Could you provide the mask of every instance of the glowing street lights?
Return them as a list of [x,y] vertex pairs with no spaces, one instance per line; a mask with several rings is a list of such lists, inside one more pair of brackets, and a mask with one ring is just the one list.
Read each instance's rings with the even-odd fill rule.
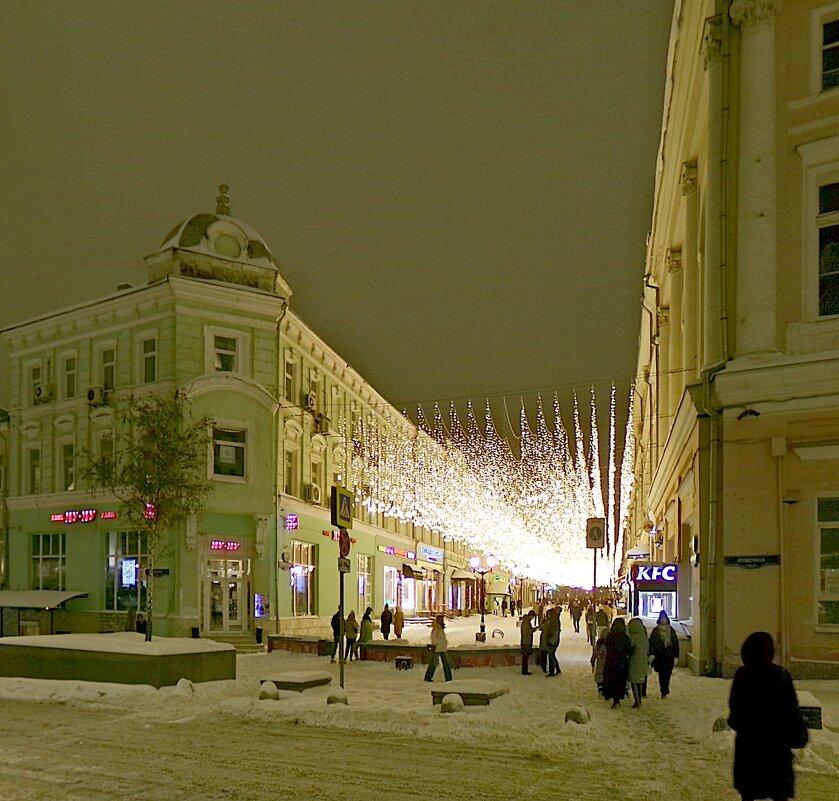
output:
[[486,642],[485,623],[486,591],[486,585],[485,576],[494,570],[498,562],[495,556],[491,554],[480,556],[474,556],[470,557],[470,566],[473,572],[478,573],[481,577],[481,595],[480,599],[481,609],[481,614],[480,631],[476,635],[476,642]]

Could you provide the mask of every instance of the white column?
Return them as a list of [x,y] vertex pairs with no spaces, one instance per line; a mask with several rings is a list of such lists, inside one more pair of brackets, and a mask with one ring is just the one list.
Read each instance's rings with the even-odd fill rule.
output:
[[739,165],[738,169],[736,319],[735,352],[740,355],[777,351],[776,331],[777,211],[775,158],[775,17],[782,0],[734,0],[730,9],[731,20],[741,29],[740,66]]
[[669,379],[668,384],[669,412],[672,423],[679,405],[684,385],[684,375],[682,371],[682,343],[684,335],[682,320],[683,283],[682,262],[682,251],[678,249],[669,249],[666,255],[666,265],[668,269],[670,284],[670,318],[668,359]]
[[721,244],[720,221],[721,99],[721,43],[719,22],[715,20],[707,22],[705,40],[705,66],[708,85],[708,125],[707,166],[704,199],[704,244],[702,264],[702,353],[699,367],[703,370],[719,364],[722,359],[721,316]]
[[669,374],[670,366],[669,359],[671,332],[669,307],[659,306],[657,316],[658,338],[657,346],[658,356],[658,374],[656,378],[656,384],[658,391],[658,401],[656,411],[659,429],[664,432],[659,442],[663,444],[667,436],[671,421],[670,378]]
[[697,169],[695,161],[682,164],[681,185],[685,203],[685,232],[682,253],[682,321],[683,325],[681,366],[684,370],[684,385],[691,383],[698,377],[698,327],[697,307],[698,287],[697,262],[698,250]]

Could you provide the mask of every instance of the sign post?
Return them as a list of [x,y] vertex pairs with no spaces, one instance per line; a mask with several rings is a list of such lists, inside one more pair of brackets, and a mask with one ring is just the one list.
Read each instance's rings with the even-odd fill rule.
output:
[[331,492],[331,524],[339,528],[339,557],[337,563],[339,575],[339,616],[340,620],[339,637],[339,682],[342,689],[344,688],[344,668],[345,664],[344,645],[344,575],[350,572],[351,566],[350,560],[346,557],[350,554],[351,542],[347,529],[352,526],[352,504],[353,496],[351,492],[341,487],[333,486]]
[[593,550],[593,602],[596,598],[597,558],[597,550],[604,548],[605,534],[605,519],[601,518],[588,518],[586,522],[586,547]]

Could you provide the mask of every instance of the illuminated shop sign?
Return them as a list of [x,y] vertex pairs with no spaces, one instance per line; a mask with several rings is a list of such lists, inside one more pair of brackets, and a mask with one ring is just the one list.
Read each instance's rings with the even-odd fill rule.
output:
[[121,563],[121,582],[122,586],[136,586],[137,582],[138,561],[134,559],[123,559]]
[[83,509],[79,510],[67,510],[61,513],[50,514],[50,522],[68,524],[93,522],[98,518],[103,520],[110,519],[114,519],[118,516],[116,512],[99,512],[95,509]]
[[236,541],[232,541],[212,540],[210,544],[210,549],[212,550],[235,551],[240,549],[240,542]]
[[421,544],[419,546],[419,553],[420,557],[431,563],[442,562],[444,559],[444,551],[427,545]]
[[390,546],[382,546],[378,546],[378,550],[387,554],[401,558],[406,558],[414,561],[417,557],[416,552]]
[[[340,539],[340,530],[323,530],[322,535],[326,537],[330,537],[333,541],[338,542]],[[350,541],[353,545],[357,542],[356,538],[350,536]]]
[[297,530],[299,526],[299,519],[298,514],[290,513],[285,516],[285,530]]
[[647,565],[635,564],[633,567],[633,578],[636,583],[651,582],[675,582],[677,579],[677,565],[672,564],[658,565]]

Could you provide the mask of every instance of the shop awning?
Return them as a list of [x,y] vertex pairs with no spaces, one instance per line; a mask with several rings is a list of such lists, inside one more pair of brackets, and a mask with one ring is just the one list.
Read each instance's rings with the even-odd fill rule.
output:
[[457,568],[452,571],[452,573],[449,580],[456,581],[469,580],[473,581],[477,580],[475,574],[460,568]]
[[37,609],[54,609],[59,607],[69,600],[78,597],[86,597],[88,593],[82,592],[45,590],[32,590],[28,591],[0,591],[0,608]]
[[422,571],[416,567],[403,563],[403,568],[402,573],[404,577],[413,579],[416,578],[422,578]]
[[649,545],[643,546],[638,545],[630,549],[626,553],[626,559],[636,560],[641,559],[650,559],[651,551]]

